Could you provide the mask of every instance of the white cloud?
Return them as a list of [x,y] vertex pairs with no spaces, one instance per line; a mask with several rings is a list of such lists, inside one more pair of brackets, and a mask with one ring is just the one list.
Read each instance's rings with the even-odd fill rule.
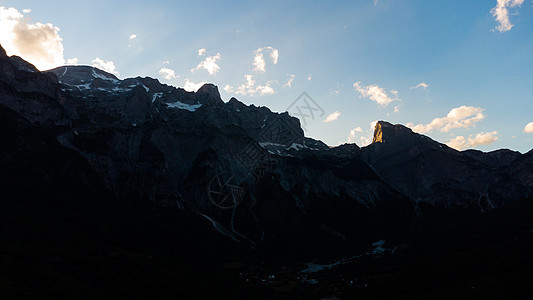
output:
[[399,106],[395,106],[394,108],[394,112],[397,113],[399,112]]
[[309,82],[310,80],[311,82],[312,77],[310,73],[307,78]]
[[263,73],[266,71],[266,62],[263,57],[263,54],[261,53],[258,54],[257,53],[252,64],[255,66],[254,70]]
[[204,48],[200,48],[202,49],[198,49],[198,56],[204,56],[206,52],[206,49]]
[[23,9],[23,13],[27,14],[31,13],[32,10],[30,9]]
[[176,78],[175,71],[169,68],[161,68],[159,71],[159,73],[163,78],[167,80],[172,80],[170,79]]
[[268,82],[264,85],[260,85],[256,87],[256,92],[259,93],[260,96],[266,95],[270,95],[274,94],[275,91],[274,90],[270,85],[270,82]]
[[291,88],[292,87],[292,83],[294,80],[296,76],[294,75],[289,75],[290,77],[287,83],[283,85],[283,87],[287,87]]
[[132,34],[129,36],[129,40],[132,40],[136,38],[138,36],[136,34]]
[[256,81],[254,80],[253,75],[248,74],[244,76],[245,81],[247,81],[236,88],[230,85],[226,85],[224,88],[225,91],[229,93],[234,93],[242,95],[254,96],[257,95],[261,96],[266,95],[270,95],[275,93],[274,89],[271,87],[272,81],[267,82],[265,85],[256,85]]
[[210,56],[206,57],[203,61],[198,64],[196,68],[191,69],[191,73],[202,68],[208,71],[209,74],[214,75],[220,70],[220,68],[216,62],[221,58],[221,57],[220,53],[218,53],[214,56]]
[[32,63],[40,70],[45,70],[66,64],[65,63],[62,40],[59,34],[59,28],[50,23],[43,24],[38,22],[34,24],[30,24],[26,18],[15,8],[10,8],[0,7],[0,43],[9,55],[17,55]]
[[185,90],[191,92],[195,92],[205,84],[205,82],[201,82],[197,83],[193,82],[188,79],[185,79],[184,91]]
[[162,64],[170,64],[170,61],[166,60],[168,61],[163,61]]
[[433,130],[438,130],[442,132],[447,132],[452,129],[459,128],[464,128],[474,126],[478,122],[485,118],[483,113],[483,108],[470,106],[462,106],[457,108],[453,108],[447,115],[446,117],[433,119],[430,123],[425,125],[421,124],[415,125],[412,123],[405,124],[409,127],[414,131],[420,133],[425,133],[429,132]]
[[374,6],[377,6],[378,2],[378,0],[374,0]]
[[92,62],[91,66],[92,66],[105,71],[107,72],[115,75],[118,76],[120,75],[118,71],[117,72],[116,67],[113,61],[105,61],[99,58],[95,58]]
[[509,17],[509,13],[508,8],[513,8],[521,5],[525,0],[497,0],[497,5],[491,9],[491,12],[499,24],[495,27],[498,31],[503,32],[510,31],[514,25],[510,23]]
[[235,91],[231,85],[227,84],[223,89],[227,92],[230,93],[234,93]]
[[323,122],[329,123],[330,122],[336,121],[340,115],[341,113],[338,111],[336,111],[334,112],[328,116],[327,117]]
[[376,120],[369,123],[369,129],[365,132],[361,127],[357,127],[351,130],[350,129],[349,135],[347,141],[349,143],[355,143],[357,139],[358,134],[359,136],[359,140],[361,144],[362,147],[366,146],[372,143],[375,127],[377,123],[377,120]]
[[524,128],[523,132],[526,133],[533,133],[533,122],[531,122],[527,124]]
[[489,132],[486,133],[482,132],[478,134],[474,137],[470,136],[467,138],[463,136],[458,136],[452,139],[446,144],[450,147],[455,149],[460,150],[467,148],[472,148],[481,145],[487,145],[492,143],[498,140],[497,131]]
[[270,57],[273,63],[273,64],[277,64],[279,57],[279,51],[271,46],[266,46],[268,47],[259,48],[254,52],[255,54],[253,62],[254,70],[261,73],[265,73],[266,71],[266,62],[262,53],[266,50],[270,51]]
[[422,89],[426,90],[428,88],[428,84],[424,83],[426,82],[422,82],[413,87],[410,87],[410,89],[424,88]]
[[78,65],[79,61],[78,58],[70,58],[72,59],[67,59],[67,65]]
[[356,90],[356,91],[360,93],[360,97],[367,97],[371,100],[376,102],[380,105],[385,106],[394,101],[399,100],[397,97],[397,92],[393,90],[394,94],[394,98],[392,98],[388,95],[384,89],[375,84],[374,85],[362,86],[361,82],[357,82],[352,85]]
[[356,137],[358,133],[363,133],[363,131],[361,127],[357,127],[349,131],[349,135],[347,141],[349,143],[355,143]]

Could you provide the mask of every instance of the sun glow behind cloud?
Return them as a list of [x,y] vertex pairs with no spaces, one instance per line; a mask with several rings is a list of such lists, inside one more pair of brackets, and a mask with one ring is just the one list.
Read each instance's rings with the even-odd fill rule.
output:
[[[27,18],[15,8],[10,8],[0,7],[0,42],[9,55],[17,55],[22,57],[32,63],[40,70],[44,70],[60,66],[65,64],[63,44],[62,39],[59,34],[59,28],[50,23],[29,23]],[[31,10],[24,10],[30,13]]]
[[526,133],[533,133],[533,122],[531,122],[527,124],[524,128],[523,132]]

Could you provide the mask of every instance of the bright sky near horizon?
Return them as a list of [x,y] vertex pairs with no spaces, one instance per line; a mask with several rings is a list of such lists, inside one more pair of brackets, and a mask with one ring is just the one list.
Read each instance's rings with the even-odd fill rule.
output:
[[[0,42],[9,55],[19,55],[43,70],[66,64],[93,65],[123,78],[141,76],[154,77],[167,84],[193,90],[206,81],[218,85],[224,102],[234,97],[245,103],[268,107],[277,112],[287,111],[298,116],[305,125],[305,134],[331,145],[351,142],[363,146],[371,141],[373,124],[377,119],[402,124],[458,149],[474,148],[486,151],[504,148],[526,152],[533,148],[533,0],[440,1],[412,0],[304,1],[245,2],[241,1],[100,1],[53,1],[0,0]],[[297,98],[304,92],[313,99]]]

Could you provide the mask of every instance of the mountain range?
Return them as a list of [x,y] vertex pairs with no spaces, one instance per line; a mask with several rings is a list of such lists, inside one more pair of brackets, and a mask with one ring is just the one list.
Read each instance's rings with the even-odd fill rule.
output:
[[[91,295],[201,295],[220,291],[236,297],[333,297],[411,295],[435,298],[457,290],[463,293],[494,293],[494,279],[507,284],[502,292],[516,284],[514,294],[527,290],[532,262],[527,253],[532,244],[533,150],[524,154],[504,149],[486,153],[475,150],[458,151],[398,124],[379,121],[376,125],[372,144],[362,148],[353,143],[332,147],[305,135],[297,118],[262,107],[247,105],[234,98],[224,103],[215,84],[205,84],[196,92],[188,92],[147,77],[121,79],[97,68],[86,66],[65,66],[42,72],[18,56],[8,56],[0,46],[0,173],[2,205],[3,265],[7,272],[1,289],[14,296],[24,290],[27,296],[54,294],[69,295],[84,291]],[[477,261],[470,256],[486,257],[497,275],[486,276],[483,268],[468,273],[460,266]],[[428,274],[425,263],[445,269],[443,278],[417,290]],[[104,275],[112,267],[111,274],[125,278],[122,282]],[[402,282],[406,273],[414,277],[413,283]],[[435,282],[450,284],[445,289]],[[205,290],[214,281],[213,290]],[[173,286],[169,280],[180,280]],[[112,281],[114,288],[104,286]]]

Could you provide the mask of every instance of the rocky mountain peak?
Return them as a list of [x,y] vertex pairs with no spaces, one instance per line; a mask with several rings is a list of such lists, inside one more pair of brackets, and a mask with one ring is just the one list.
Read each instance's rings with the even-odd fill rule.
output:
[[[3,86],[10,86],[10,89],[4,89],[0,91],[1,104],[17,112],[21,112],[24,117],[31,119],[33,123],[48,124],[51,120],[56,119],[61,112],[60,103],[60,87],[56,76],[52,74],[44,74],[40,72],[30,63],[17,56],[8,57],[5,51],[0,45],[0,71],[1,75],[0,82]],[[26,95],[32,93],[33,97],[17,97],[18,92]]]
[[218,103],[223,103],[217,86],[213,84],[209,83],[205,83],[196,93],[200,98],[200,103],[205,104],[209,103],[213,104]]
[[22,70],[28,72],[36,73],[40,71],[32,64],[26,61],[20,57],[14,55],[9,58],[12,63],[20,70]]
[[373,143],[390,143],[395,144],[402,143],[413,138],[416,134],[410,129],[402,125],[397,124],[395,125],[385,121],[378,121],[375,126],[373,139]]
[[7,54],[5,50],[0,43],[0,57],[7,57]]
[[113,82],[119,82],[118,78],[114,75],[94,67],[88,66],[63,66],[48,71],[55,74],[58,78],[61,83],[69,85],[82,85],[91,83],[97,79],[102,80]]

